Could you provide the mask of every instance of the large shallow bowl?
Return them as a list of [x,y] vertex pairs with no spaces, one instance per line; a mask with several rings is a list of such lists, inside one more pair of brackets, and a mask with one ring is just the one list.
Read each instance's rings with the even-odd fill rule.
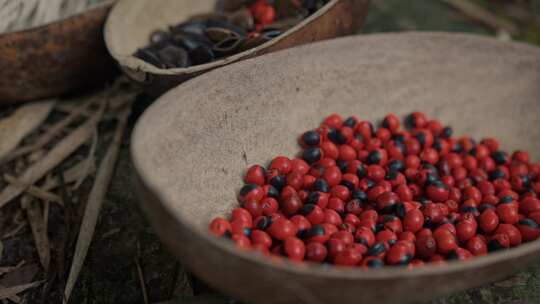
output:
[[540,101],[540,50],[530,46],[461,34],[410,33],[361,36],[334,40],[288,50],[233,65],[194,79],[172,90],[147,110],[137,124],[132,140],[132,154],[142,206],[155,230],[182,262],[198,276],[220,290],[249,303],[398,303],[432,298],[499,279],[525,268],[540,257],[540,241],[465,262],[453,262],[443,266],[429,266],[417,269],[387,268],[368,271],[319,266],[297,266],[286,262],[276,263],[269,259],[235,249],[228,241],[210,236],[207,232],[208,223],[215,216],[225,214],[237,205],[235,194],[241,184],[241,175],[249,164],[264,164],[275,155],[295,155],[298,150],[296,139],[300,132],[316,126],[326,114],[336,112],[346,116],[356,114],[362,119],[377,120],[390,111],[402,116],[414,110],[423,110],[429,115],[455,127],[455,134],[467,134],[475,137],[492,136],[499,138],[504,149],[527,149],[535,160],[540,160]]
[[[149,34],[157,29],[165,29],[169,26],[187,20],[190,16],[214,11],[218,0],[120,0],[111,12],[105,27],[105,39],[109,51],[119,64],[124,72],[134,80],[143,84],[146,90],[153,95],[159,95],[169,89],[191,78],[219,67],[245,59],[310,42],[342,36],[359,31],[367,13],[369,0],[331,0],[321,9],[278,37],[255,48],[218,60],[209,63],[186,68],[161,69],[132,56],[135,51],[148,43]],[[238,2],[238,0],[220,0],[226,3]]]
[[105,47],[103,36],[103,25],[114,0],[107,0],[92,8],[76,15],[38,27],[31,28],[26,30],[0,34],[0,106],[14,103],[59,95],[101,83],[110,78],[115,66]]

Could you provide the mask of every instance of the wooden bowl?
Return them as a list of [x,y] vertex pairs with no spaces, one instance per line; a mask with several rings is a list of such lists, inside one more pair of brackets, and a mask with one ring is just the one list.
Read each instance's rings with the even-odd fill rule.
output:
[[425,300],[497,280],[523,269],[540,257],[540,240],[516,248],[463,262],[451,262],[443,266],[428,266],[411,270],[391,267],[367,271],[319,265],[299,265],[281,262],[236,249],[229,241],[211,236],[207,227],[213,217],[226,214],[237,205],[236,194],[242,183],[242,175],[249,164],[265,164],[276,155],[293,156],[300,151],[296,141],[301,132],[316,127],[325,116],[334,112],[347,116],[355,114],[362,119],[378,120],[391,111],[401,116],[418,109],[454,127],[454,134],[467,134],[476,138],[491,136],[499,138],[504,150],[526,149],[534,160],[540,160],[540,101],[540,49],[527,45],[462,34],[424,33],[404,33],[361,36],[333,40],[292,49],[250,60],[212,72],[187,82],[164,95],[143,114],[134,131],[131,150],[142,207],[155,230],[174,253],[199,277],[225,293],[249,303],[397,303]]
[[79,14],[41,26],[32,28],[26,30],[0,34],[0,106],[25,101],[49,97],[71,92],[75,90],[102,83],[111,77],[114,65],[105,48],[102,29],[107,15],[115,0],[109,0]]
[[185,68],[161,69],[131,55],[138,49],[146,45],[148,41],[149,34],[159,28],[165,29],[169,26],[187,20],[190,16],[214,11],[216,0],[151,0],[121,0],[112,10],[105,27],[105,39],[109,51],[119,64],[124,72],[132,79],[144,85],[145,89],[151,94],[157,96],[177,85],[191,78],[209,71],[238,61],[298,45],[355,33],[360,29],[368,9],[369,0],[331,0],[321,9],[278,37],[255,48],[218,60],[205,64]]

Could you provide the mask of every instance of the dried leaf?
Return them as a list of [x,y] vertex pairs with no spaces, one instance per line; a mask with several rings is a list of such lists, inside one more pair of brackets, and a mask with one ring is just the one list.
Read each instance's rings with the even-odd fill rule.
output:
[[[96,125],[99,121],[103,112],[103,110],[99,111],[86,122],[59,142],[54,148],[50,150],[44,158],[30,166],[18,179],[27,184],[32,184],[45,176],[48,172],[54,168],[86,142],[91,135]],[[24,189],[9,184],[0,194],[0,208],[21,194]]]
[[22,206],[26,211],[28,220],[30,224],[34,240],[38,254],[41,264],[46,272],[48,272],[50,263],[50,249],[49,238],[47,232],[47,228],[44,223],[43,214],[40,204],[28,196],[24,196],[22,200]]
[[35,281],[37,282],[10,287],[0,288],[0,299],[6,299],[12,296],[16,296],[16,295],[29,289],[34,288],[42,284],[45,281]]
[[51,101],[46,101],[27,104],[21,107],[8,117],[0,120],[0,159],[2,159],[15,149],[24,138],[42,124],[44,120],[48,117],[55,104],[56,101],[50,100]]
[[114,172],[114,168],[117,160],[122,139],[126,127],[129,111],[124,111],[119,118],[119,121],[115,131],[115,135],[112,142],[109,147],[104,158],[100,163],[95,180],[88,199],[76,245],[75,252],[64,292],[64,303],[68,302],[71,293],[74,287],[85,259],[94,234],[98,216],[111,180]]

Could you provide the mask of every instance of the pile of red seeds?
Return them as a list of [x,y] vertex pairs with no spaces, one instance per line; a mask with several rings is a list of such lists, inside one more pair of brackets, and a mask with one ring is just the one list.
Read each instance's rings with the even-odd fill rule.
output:
[[530,162],[528,152],[517,151],[510,155],[500,150],[498,141],[488,137],[478,143],[468,137],[453,137],[451,127],[443,127],[439,121],[428,119],[424,113],[415,112],[405,118],[406,129],[401,129],[399,117],[388,114],[376,130],[370,122],[351,117],[344,120],[337,114],[329,115],[317,129],[305,132],[298,140],[303,149],[298,158],[290,159],[284,156],[274,157],[267,169],[259,165],[250,166],[245,175],[245,184],[237,196],[241,206],[233,210],[229,220],[219,217],[210,222],[210,231],[217,236],[230,238],[241,248],[259,251],[266,255],[287,257],[291,260],[352,266],[375,267],[386,265],[408,265],[414,267],[430,262],[442,263],[446,260],[463,260],[516,246],[540,237],[540,200],[536,197],[540,191],[540,164]]

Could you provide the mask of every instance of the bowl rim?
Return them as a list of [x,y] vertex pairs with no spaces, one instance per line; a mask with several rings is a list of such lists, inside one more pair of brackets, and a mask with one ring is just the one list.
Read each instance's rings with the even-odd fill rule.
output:
[[115,30],[111,24],[111,20],[116,17],[120,9],[130,0],[118,0],[107,18],[104,29],[104,35],[106,47],[111,55],[123,68],[127,68],[133,71],[138,72],[150,73],[156,75],[181,75],[195,73],[226,65],[230,63],[234,62],[258,52],[263,49],[273,46],[279,42],[327,13],[340,2],[344,0],[331,0],[320,9],[280,35],[258,46],[236,54],[228,56],[224,58],[206,63],[185,68],[180,68],[162,69],[157,67],[131,55],[124,55],[120,54],[115,50],[114,43]]
[[55,20],[36,26],[24,29],[0,33],[0,39],[13,35],[31,34],[32,32],[36,32],[52,26],[58,25],[67,22],[71,21],[89,13],[108,7],[112,6],[112,5],[119,0],[104,0],[95,4],[80,12],[66,17],[61,19]]
[[[141,131],[141,122],[148,114],[150,108],[158,107],[158,102],[154,102],[142,115],[133,130],[131,137],[130,154],[135,175],[143,188],[159,201],[160,206],[179,226],[222,252],[236,256],[246,263],[259,263],[265,266],[294,275],[309,275],[317,278],[355,280],[384,279],[409,278],[421,276],[429,276],[470,271],[508,260],[512,260],[533,253],[540,253],[540,239],[522,244],[517,247],[490,253],[484,256],[475,257],[466,261],[448,261],[443,265],[427,264],[421,268],[395,267],[384,267],[366,270],[361,267],[342,267],[334,265],[329,266],[310,262],[305,262],[301,264],[292,262],[285,258],[278,263],[271,259],[253,252],[240,250],[231,242],[218,238],[203,230],[181,220],[171,208],[172,204],[165,195],[161,195],[158,190],[159,186],[155,185],[142,174],[140,153],[135,150],[140,137],[138,135]],[[458,38],[468,41],[474,40],[500,44],[504,44],[524,50],[533,51],[540,54],[540,48],[525,43],[500,41],[490,37],[466,33],[444,32],[428,32],[413,31],[399,33],[393,32],[372,34],[361,37],[355,36],[337,38],[297,47],[298,48],[309,47],[320,44],[329,44],[338,41],[360,39],[370,39],[370,37],[389,37],[397,35],[403,37],[412,36],[433,37],[441,39]],[[257,62],[257,58],[252,58],[223,68],[232,69],[239,65],[249,66]],[[206,77],[211,77],[212,73],[219,73],[219,71],[214,71],[188,81],[204,81]],[[167,96],[183,85],[181,84],[159,98],[161,100],[167,99]],[[285,49],[265,56],[280,56],[281,52],[288,52],[292,49]]]

